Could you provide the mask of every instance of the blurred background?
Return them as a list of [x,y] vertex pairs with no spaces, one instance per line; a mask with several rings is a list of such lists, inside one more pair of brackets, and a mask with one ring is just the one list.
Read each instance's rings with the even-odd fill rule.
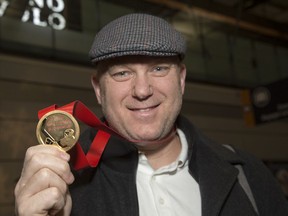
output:
[[251,153],[265,162],[287,193],[288,167],[288,0],[140,0],[81,0],[0,0],[0,216],[13,215],[14,207],[13,189],[20,175],[25,151],[29,146],[37,144],[35,132],[38,110],[53,104],[64,105],[75,100],[80,100],[93,110],[98,115],[102,115],[96,100],[89,80],[94,71],[88,59],[88,53],[95,34],[103,25],[119,16],[134,12],[144,12],[162,17],[168,21],[186,37],[188,44],[188,52],[185,60],[188,70],[187,84],[182,113],[188,117],[206,134],[219,143],[231,144]]

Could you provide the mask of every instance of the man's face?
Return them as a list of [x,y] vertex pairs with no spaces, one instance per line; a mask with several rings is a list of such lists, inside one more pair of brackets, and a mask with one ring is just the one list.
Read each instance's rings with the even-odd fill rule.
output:
[[103,113],[110,127],[119,132],[121,135],[130,140],[139,140],[144,141],[143,143],[162,139],[170,133],[174,126],[175,121],[180,111],[182,103],[182,96],[184,92],[185,83],[186,69],[184,65],[180,63],[178,57],[160,57],[126,56],[102,62],[97,66],[98,72],[97,77],[92,77],[92,82],[96,95],[98,101],[102,106]]

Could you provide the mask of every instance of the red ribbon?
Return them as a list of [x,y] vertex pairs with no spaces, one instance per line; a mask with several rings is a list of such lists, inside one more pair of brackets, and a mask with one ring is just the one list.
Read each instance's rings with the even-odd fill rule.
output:
[[[75,170],[78,170],[87,167],[96,167],[100,160],[102,154],[111,136],[111,135],[115,135],[124,139],[126,139],[112,129],[107,126],[107,125],[97,118],[97,116],[92,113],[84,104],[79,101],[75,101],[71,103],[60,107],[56,106],[58,105],[53,105],[43,109],[38,112],[38,117],[39,119],[44,115],[49,112],[55,110],[59,110],[67,112],[72,115],[79,120],[84,123],[91,127],[96,128],[98,131],[95,137],[92,142],[89,150],[85,156],[85,154],[81,146],[78,141],[76,144],[69,152],[71,156],[71,163]],[[150,144],[155,143],[162,143],[171,141],[176,133],[176,128],[173,129],[167,136],[160,140],[150,141],[149,140]],[[130,142],[138,143],[143,141],[139,140],[130,140]]]
[[75,170],[78,170],[87,167],[96,167],[98,164],[105,147],[109,140],[111,135],[115,135],[120,136],[120,135],[110,128],[95,116],[84,104],[79,101],[75,101],[71,103],[61,107],[56,106],[58,105],[53,105],[43,109],[38,112],[38,117],[39,119],[44,115],[49,112],[55,110],[59,110],[67,112],[72,115],[79,120],[84,123],[91,127],[98,129],[97,133],[91,144],[90,148],[85,156],[85,154],[81,146],[78,141],[71,151],[71,154],[73,154],[73,158],[71,158],[71,163]]

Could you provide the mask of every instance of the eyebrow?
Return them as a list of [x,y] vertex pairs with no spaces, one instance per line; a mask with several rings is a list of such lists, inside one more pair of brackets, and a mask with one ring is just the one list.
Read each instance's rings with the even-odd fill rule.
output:
[[120,63],[115,60],[103,62],[103,64],[98,64],[97,70],[102,73],[114,68],[115,67],[125,67],[129,68],[130,66],[128,65],[133,64],[147,64],[151,66],[154,65],[166,63],[171,64],[175,64],[179,65],[181,62],[179,58],[160,58],[154,57],[156,58],[151,58],[145,61],[144,59],[129,59],[120,60]]

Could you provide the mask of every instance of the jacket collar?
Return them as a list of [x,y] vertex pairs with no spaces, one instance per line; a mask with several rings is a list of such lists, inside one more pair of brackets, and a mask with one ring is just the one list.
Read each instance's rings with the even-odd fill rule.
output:
[[206,137],[199,131],[186,119],[180,116],[177,122],[179,128],[185,133],[189,147],[189,170],[194,178],[199,184],[202,202],[202,216],[211,216],[218,215],[221,207],[237,179],[238,171],[233,165],[240,164],[244,164],[244,161],[233,152],[220,145],[213,142]]
[[[122,138],[115,135],[111,135],[108,142],[105,147],[105,148],[101,156],[101,159],[97,167],[107,166],[111,169],[122,173],[133,174],[137,168],[138,158],[138,151],[136,147],[130,142]],[[81,146],[85,154],[87,154],[91,144],[98,131],[93,128],[88,128],[81,136],[80,140]],[[95,169],[92,167],[87,167],[87,171]]]
[[[204,200],[207,193],[212,201],[211,196],[214,195],[218,197],[219,192],[223,193],[225,188],[229,192],[229,185],[232,186],[237,177],[238,170],[232,165],[240,164],[244,164],[244,161],[233,152],[212,141],[206,137],[186,118],[180,115],[177,120],[177,125],[185,134],[188,144],[188,149],[189,167],[191,174],[198,183],[199,183],[202,196]],[[138,151],[134,144],[115,136],[112,135],[103,153],[101,162],[107,165],[111,168],[118,171],[128,173],[134,173],[137,167],[138,159]],[[82,136],[84,142],[82,146],[85,152],[89,149],[89,145],[97,132],[93,129],[83,137]],[[217,184],[217,188],[213,186]]]

